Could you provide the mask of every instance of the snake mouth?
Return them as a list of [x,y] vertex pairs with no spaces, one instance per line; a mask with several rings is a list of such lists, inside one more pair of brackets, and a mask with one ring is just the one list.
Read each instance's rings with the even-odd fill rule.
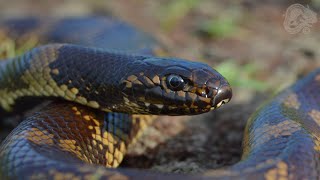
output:
[[[145,99],[145,101],[139,101],[139,105],[146,107],[143,109],[148,109],[147,111],[153,114],[179,115],[183,115],[185,114],[192,115],[204,113],[218,108],[227,103],[231,100],[232,96],[232,90],[228,84],[217,89],[214,98],[200,96],[200,95],[189,93],[184,94],[183,98],[181,97],[180,101],[175,101],[175,103],[163,103],[148,101],[150,99]],[[169,98],[164,95],[166,94],[161,94],[163,98]],[[169,99],[173,102],[174,102],[174,99]],[[172,97],[178,97],[177,95]]]
[[[223,81],[219,82],[219,86],[207,86],[207,88],[197,88],[193,88],[193,90],[185,91],[182,90],[178,91],[166,91],[160,86],[147,87],[141,83],[136,83],[130,82],[130,86],[127,88],[125,88],[130,96],[127,96],[125,103],[132,108],[131,109],[132,112],[142,114],[149,114],[182,115],[191,115],[204,113],[218,108],[227,103],[231,100],[232,95],[232,91],[230,86],[227,82]],[[127,84],[130,81],[126,81]],[[207,91],[202,91],[204,89]]]
[[231,99],[225,99],[216,104],[211,107],[210,110],[212,110],[216,109],[229,102]]
[[227,103],[231,100],[232,96],[232,90],[229,85],[225,85],[221,87],[217,90],[217,93],[214,99],[211,109],[212,110],[216,109]]
[[174,116],[177,115],[194,115],[203,113],[208,112],[212,109],[210,108],[198,108],[184,107],[168,105],[158,104],[153,104],[145,103],[146,106],[152,114],[162,114]]

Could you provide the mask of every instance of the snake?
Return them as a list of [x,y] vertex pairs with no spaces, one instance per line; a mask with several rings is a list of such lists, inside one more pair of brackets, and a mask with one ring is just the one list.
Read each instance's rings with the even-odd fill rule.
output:
[[121,162],[129,145],[137,141],[143,130],[159,115],[194,115],[209,112],[229,102],[232,96],[231,86],[221,74],[206,64],[173,57],[158,56],[159,47],[152,37],[133,26],[114,18],[96,17],[46,18],[21,18],[5,20],[0,23],[0,37],[12,39],[18,43],[36,39],[38,45],[16,56],[5,58],[0,65],[0,104],[3,110],[13,111],[18,107],[20,102],[26,100],[32,102],[39,98],[46,102],[27,116],[6,138],[0,145],[0,179],[268,179],[320,179],[320,69],[317,69],[304,77],[266,102],[249,118],[245,130],[243,142],[243,152],[241,161],[231,166],[220,169],[208,170],[200,174],[192,175],[161,173],[135,169],[117,168]]

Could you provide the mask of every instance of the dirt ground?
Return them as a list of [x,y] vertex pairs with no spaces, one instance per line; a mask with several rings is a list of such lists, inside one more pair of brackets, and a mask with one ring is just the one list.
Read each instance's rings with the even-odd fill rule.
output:
[[[312,23],[308,33],[299,32],[295,34],[290,34],[284,25],[287,9],[297,1],[275,0],[262,1],[250,0],[230,1],[215,1],[205,0],[201,1],[183,0],[172,1],[168,0],[142,0],[86,1],[66,0],[48,1],[33,0],[23,1],[10,1],[0,0],[0,18],[7,18],[25,16],[60,16],[112,15],[130,23],[151,34],[169,51],[169,55],[207,63],[211,66],[217,68],[230,82],[233,87],[233,98],[231,102],[216,111],[196,116],[170,117],[162,117],[149,128],[139,142],[131,149],[122,166],[126,167],[145,168],[165,172],[190,173],[199,173],[208,169],[217,168],[233,164],[239,161],[241,156],[241,145],[244,127],[248,118],[264,100],[271,98],[275,93],[288,86],[298,78],[320,66],[320,20]],[[320,14],[320,1],[298,1],[316,14]],[[10,131],[2,128],[1,139]]]

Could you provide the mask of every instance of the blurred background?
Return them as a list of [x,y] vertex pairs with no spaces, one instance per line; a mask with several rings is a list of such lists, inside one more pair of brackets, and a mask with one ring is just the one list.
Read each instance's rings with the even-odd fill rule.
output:
[[[162,44],[169,53],[169,55],[207,63],[216,69],[226,77],[233,87],[234,94],[232,101],[217,111],[202,115],[189,117],[163,117],[149,128],[142,139],[131,150],[123,165],[124,167],[149,168],[158,171],[186,173],[198,173],[208,169],[230,165],[238,161],[241,156],[241,143],[245,124],[248,118],[264,100],[270,98],[277,92],[291,84],[298,78],[320,66],[320,21],[317,17],[320,12],[320,0],[295,1],[285,0],[268,0],[264,1],[252,0],[226,1],[198,0],[112,0],[107,1],[93,0],[57,0],[53,1],[33,0],[18,1],[14,0],[0,0],[0,19],[9,19],[15,17],[35,16],[40,17],[62,17],[95,15],[108,16],[113,16],[127,22],[152,35]],[[2,140],[10,130],[2,126],[0,136]],[[7,124],[16,124],[12,121]]]

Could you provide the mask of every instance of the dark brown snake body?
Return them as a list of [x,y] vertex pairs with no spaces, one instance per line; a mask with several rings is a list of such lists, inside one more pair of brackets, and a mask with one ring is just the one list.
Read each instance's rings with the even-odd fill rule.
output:
[[[253,115],[248,122],[245,132],[243,157],[239,163],[221,170],[211,170],[197,176],[163,174],[127,169],[113,169],[104,167],[117,167],[122,160],[127,146],[136,140],[142,129],[148,125],[152,118],[148,115],[129,115],[124,113],[177,115],[184,114],[197,114],[207,112],[229,101],[231,97],[231,90],[226,80],[218,73],[207,65],[173,58],[161,58],[141,54],[148,51],[145,47],[150,46],[152,41],[125,24],[113,20],[95,17],[96,18],[74,18],[46,23],[34,19],[9,21],[0,25],[1,32],[9,37],[39,37],[40,42],[77,43],[83,45],[57,44],[41,46],[15,58],[3,62],[0,67],[0,104],[6,110],[12,109],[19,98],[27,96],[32,97],[59,97],[68,101],[56,100],[28,117],[6,138],[0,147],[0,175],[2,179],[143,179],[208,179],[320,179],[320,69],[311,73],[271,100]],[[113,42],[115,49],[140,50],[139,54],[125,53],[104,49],[113,48],[109,42]],[[131,35],[119,37],[121,30]],[[129,39],[127,46],[123,42]],[[111,37],[104,35],[114,33]]]

